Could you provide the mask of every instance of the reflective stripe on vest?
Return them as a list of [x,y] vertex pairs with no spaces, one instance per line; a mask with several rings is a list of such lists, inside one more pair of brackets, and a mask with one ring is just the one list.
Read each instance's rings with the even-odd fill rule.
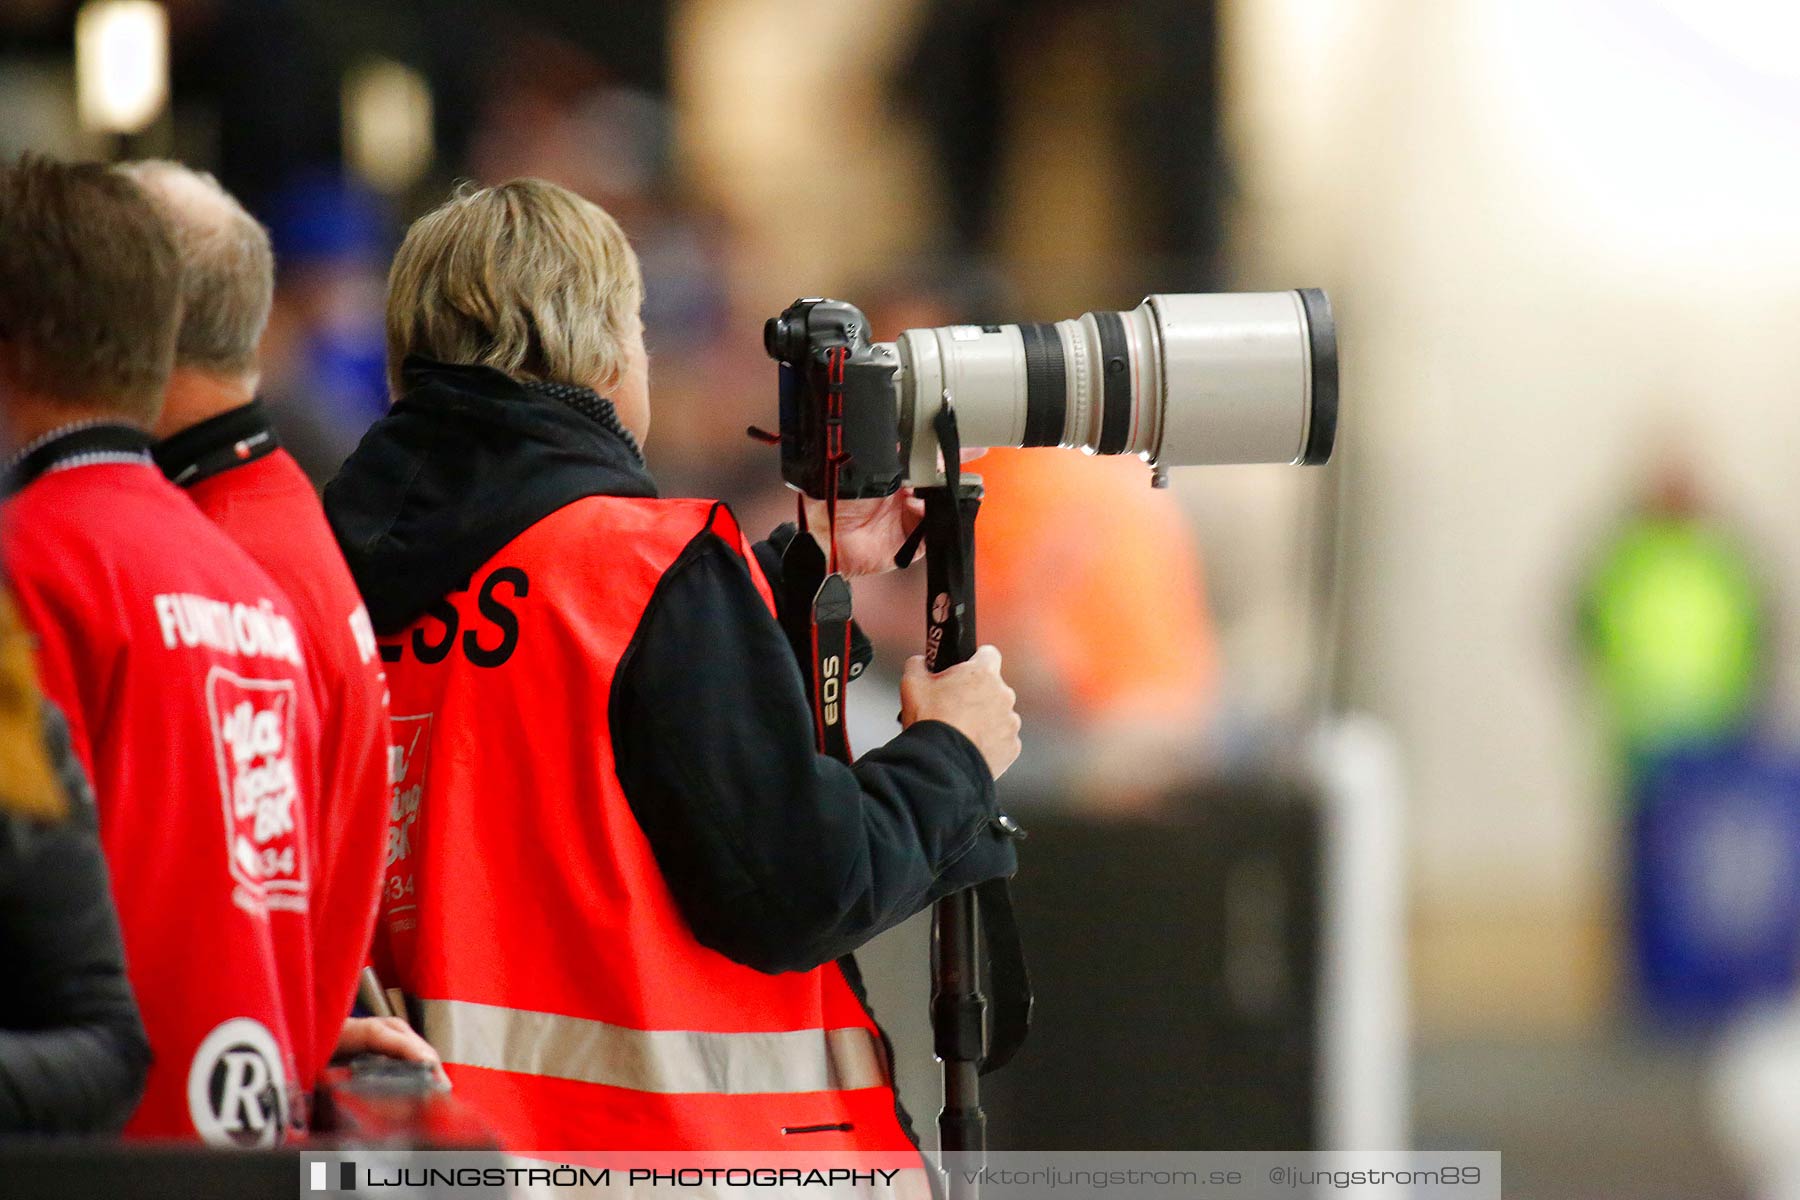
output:
[[873,1031],[857,1027],[776,1032],[730,1033],[672,1030],[645,1031],[588,1019],[463,1001],[420,1000],[425,1036],[445,1062],[661,1094],[776,1094],[852,1090],[886,1085],[884,1054]]

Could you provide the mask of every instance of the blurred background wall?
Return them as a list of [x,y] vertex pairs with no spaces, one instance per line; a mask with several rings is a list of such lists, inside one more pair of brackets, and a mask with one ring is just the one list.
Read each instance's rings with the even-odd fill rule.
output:
[[[1323,272],[1346,309],[1346,395],[1354,397],[1344,448],[1340,697],[1391,720],[1406,747],[1412,784],[1418,1017],[1430,1031],[1566,1030],[1598,1021],[1613,1004],[1614,813],[1600,741],[1571,665],[1572,593],[1584,558],[1657,457],[1676,447],[1694,463],[1712,503],[1754,543],[1771,589],[1791,597],[1800,583],[1800,558],[1791,535],[1800,341],[1784,333],[1797,285],[1800,87],[1790,11],[1756,3],[1275,3],[1234,5],[1228,53],[1233,143],[1243,188],[1234,242],[1247,273]],[[1789,653],[1772,657],[1778,723],[1791,727],[1799,679]],[[1794,646],[1796,608],[1780,606],[1776,646]]]

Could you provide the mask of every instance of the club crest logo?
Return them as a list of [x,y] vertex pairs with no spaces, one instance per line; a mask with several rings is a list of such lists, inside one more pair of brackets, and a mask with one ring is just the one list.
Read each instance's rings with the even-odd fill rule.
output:
[[297,695],[294,681],[243,678],[219,666],[208,674],[206,691],[222,802],[230,873],[237,884],[233,900],[250,912],[280,909],[303,911],[307,908],[308,876],[303,810],[294,762],[294,747]]
[[389,754],[390,809],[382,909],[396,955],[411,945],[409,936],[417,925],[414,851],[417,847],[425,773],[431,737],[432,714],[393,717],[391,723],[392,742]]

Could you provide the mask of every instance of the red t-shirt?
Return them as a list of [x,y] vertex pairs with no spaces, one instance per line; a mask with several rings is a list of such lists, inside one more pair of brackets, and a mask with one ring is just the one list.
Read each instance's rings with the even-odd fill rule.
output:
[[151,1137],[200,1137],[219,1144],[271,1145],[293,1114],[297,1066],[315,1059],[310,895],[318,876],[312,837],[319,729],[298,614],[269,576],[160,475],[130,430],[108,427],[62,438],[87,448],[32,480],[4,506],[4,565],[36,643],[44,690],[68,715],[75,747],[95,784],[102,840],[121,921],[128,970],[154,1053],[145,1096],[126,1132]]
[[285,450],[278,449],[188,484],[188,496],[284,588],[297,609],[322,718],[321,781],[318,848],[321,873],[314,890],[313,915],[322,1067],[336,1041],[338,1028],[351,1011],[358,973],[368,957],[387,852],[389,789],[388,689],[369,618],[309,480]]

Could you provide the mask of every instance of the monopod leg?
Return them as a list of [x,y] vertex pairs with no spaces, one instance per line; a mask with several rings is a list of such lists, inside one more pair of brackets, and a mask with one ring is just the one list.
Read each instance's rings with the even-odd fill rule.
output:
[[986,1117],[979,1097],[979,1075],[983,1050],[986,998],[980,989],[977,944],[977,898],[972,891],[962,891],[938,901],[934,911],[934,957],[932,1015],[936,1053],[942,1063],[944,1101],[939,1117],[939,1147],[944,1156],[957,1155],[948,1176],[949,1194],[952,1200],[975,1200],[979,1186],[968,1179],[968,1170],[980,1167],[986,1148]]
[[[939,1118],[940,1152],[958,1156],[958,1168],[979,1168],[986,1150],[986,1118],[980,1102],[979,1079],[984,1052],[987,999],[980,987],[977,899],[973,891],[963,891],[939,900],[934,909],[931,1011],[936,1055],[942,1061],[944,1102]],[[925,504],[925,544],[928,577],[927,648],[928,667],[937,672],[970,658],[976,648],[973,565],[973,525],[980,501],[979,483],[919,489]],[[952,1169],[947,1182],[951,1200],[975,1200],[979,1190],[968,1169]]]

